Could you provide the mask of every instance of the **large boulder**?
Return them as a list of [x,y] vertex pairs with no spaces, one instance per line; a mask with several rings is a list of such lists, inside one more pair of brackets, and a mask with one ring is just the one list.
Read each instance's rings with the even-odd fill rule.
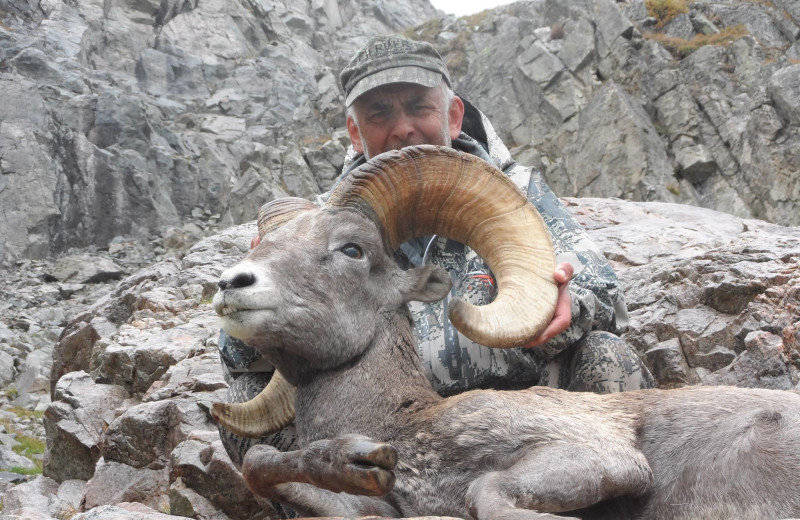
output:
[[761,221],[744,219],[706,209],[663,203],[621,203],[605,199],[570,200],[579,221],[589,228],[622,279],[630,316],[630,326],[625,338],[635,346],[650,367],[662,387],[682,386],[689,383],[718,384],[783,389],[800,388],[800,233],[800,229],[783,227]]

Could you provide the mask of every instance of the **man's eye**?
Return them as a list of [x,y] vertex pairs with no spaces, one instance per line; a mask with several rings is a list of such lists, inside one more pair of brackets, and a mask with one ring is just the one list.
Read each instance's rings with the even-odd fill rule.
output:
[[374,111],[369,114],[368,117],[370,121],[380,120],[384,119],[389,116],[387,111]]
[[352,243],[348,243],[343,246],[340,251],[349,257],[355,259],[359,259],[363,257],[363,251],[359,245]]

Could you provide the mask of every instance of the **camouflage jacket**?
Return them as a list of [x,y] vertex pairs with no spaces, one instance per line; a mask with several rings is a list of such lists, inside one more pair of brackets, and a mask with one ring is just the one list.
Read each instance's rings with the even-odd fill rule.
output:
[[[419,352],[429,379],[440,394],[449,395],[473,388],[523,388],[537,384],[543,364],[577,341],[590,330],[604,330],[619,334],[627,325],[627,311],[618,279],[604,256],[547,185],[538,170],[517,164],[485,116],[467,103],[468,110],[472,111],[471,133],[479,135],[477,139],[463,132],[453,143],[453,147],[480,157],[496,166],[525,192],[542,216],[549,230],[557,255],[557,263],[570,262],[574,268],[574,276],[569,285],[572,304],[572,318],[569,328],[545,344],[534,349],[491,349],[474,343],[454,329],[447,316],[447,306],[452,297],[460,297],[476,304],[488,304],[495,296],[494,278],[485,263],[469,248],[460,243],[440,237],[425,237],[403,244],[398,254],[400,261],[416,266],[425,262],[441,265],[449,271],[454,282],[451,294],[442,301],[431,304],[414,302],[410,305]],[[349,147],[341,178],[364,162],[364,158]],[[318,202],[325,202],[328,193],[318,196]]]

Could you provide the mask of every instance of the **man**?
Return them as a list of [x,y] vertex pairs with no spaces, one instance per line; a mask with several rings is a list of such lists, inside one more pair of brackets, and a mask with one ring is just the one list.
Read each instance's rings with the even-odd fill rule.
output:
[[[438,52],[431,45],[395,36],[372,38],[352,59],[340,76],[346,98],[348,130],[352,145],[348,152],[342,177],[369,159],[388,150],[422,144],[447,145],[482,158],[505,172],[527,195],[545,220],[556,250],[558,263],[553,277],[559,285],[557,310],[551,323],[536,340],[520,348],[497,350],[475,344],[456,331],[448,319],[446,309],[450,298],[457,296],[478,304],[488,303],[494,296],[494,278],[479,256],[461,243],[438,237],[422,237],[402,245],[396,256],[400,262],[409,265],[435,263],[448,269],[454,282],[450,296],[435,304],[413,303],[411,307],[420,354],[428,376],[439,393],[448,395],[472,388],[524,388],[537,384],[579,391],[610,392],[653,387],[654,380],[633,349],[613,333],[627,326],[627,313],[617,278],[607,261],[545,183],[538,171],[516,164],[484,115],[453,93],[448,71]],[[224,367],[230,382],[229,401],[241,401],[254,397],[271,377],[255,352],[247,346],[222,334],[219,341]],[[244,454],[254,442],[267,442],[281,449],[292,449],[293,433],[290,427],[274,436],[256,441],[241,439],[221,429],[221,435],[232,460],[239,465]]]

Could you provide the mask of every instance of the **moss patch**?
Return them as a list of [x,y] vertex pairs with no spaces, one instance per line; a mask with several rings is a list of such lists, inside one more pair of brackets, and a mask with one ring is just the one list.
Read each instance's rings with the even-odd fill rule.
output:
[[689,40],[681,38],[667,36],[661,33],[644,34],[645,38],[655,40],[662,44],[671,54],[677,57],[684,58],[699,48],[708,45],[713,45],[722,46],[732,42],[743,36],[749,34],[746,28],[742,25],[735,25],[727,28],[716,34],[708,35],[699,34]]
[[645,0],[645,5],[651,17],[657,19],[656,28],[662,28],[670,21],[680,14],[688,13],[689,9],[688,0]]

